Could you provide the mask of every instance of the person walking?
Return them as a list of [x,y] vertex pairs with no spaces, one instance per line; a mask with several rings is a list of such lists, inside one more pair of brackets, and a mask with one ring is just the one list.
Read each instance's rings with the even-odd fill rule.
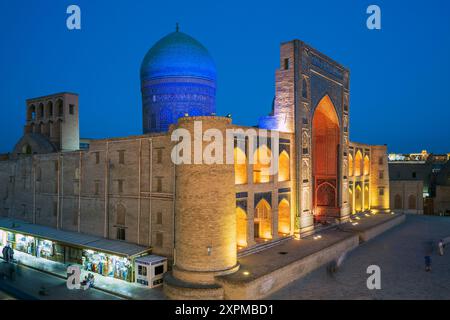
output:
[[8,249],[7,245],[3,247],[2,252],[2,256],[6,263],[7,261],[8,263],[9,255],[8,251],[7,247]]
[[444,255],[444,243],[442,239],[438,242],[439,255],[442,256]]
[[427,272],[431,271],[431,256],[427,255],[425,257],[425,271]]
[[10,260],[10,248],[11,250],[9,243],[3,248],[2,252],[3,258],[7,264]]

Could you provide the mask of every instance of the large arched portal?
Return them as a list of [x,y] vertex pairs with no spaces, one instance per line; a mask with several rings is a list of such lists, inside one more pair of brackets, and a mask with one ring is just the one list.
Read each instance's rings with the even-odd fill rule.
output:
[[313,199],[315,219],[321,221],[332,219],[339,217],[338,196],[338,159],[340,138],[339,120],[333,103],[327,94],[320,101],[315,110],[312,123],[312,146],[313,168],[314,197]]

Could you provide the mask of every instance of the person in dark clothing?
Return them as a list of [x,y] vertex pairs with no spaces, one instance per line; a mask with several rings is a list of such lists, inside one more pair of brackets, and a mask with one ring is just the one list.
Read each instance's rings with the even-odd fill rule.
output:
[[11,249],[8,243],[3,249],[2,251],[3,259],[7,262],[9,262],[11,260],[11,256],[10,251]]
[[431,271],[431,256],[427,255],[426,257],[425,255],[425,269],[427,272]]
[[2,252],[2,256],[5,261],[8,262],[9,256],[8,252],[7,251],[7,246],[5,246],[4,248],[3,246]]

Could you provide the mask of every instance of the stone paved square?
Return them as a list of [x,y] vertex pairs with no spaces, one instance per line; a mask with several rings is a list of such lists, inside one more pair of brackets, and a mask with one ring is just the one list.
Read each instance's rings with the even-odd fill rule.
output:
[[[444,256],[439,256],[435,247],[432,256],[432,272],[424,272],[424,257],[427,243],[431,241],[437,242],[441,238],[448,237],[450,233],[450,217],[444,217],[408,215],[405,222],[374,239],[358,247],[350,253],[337,273],[332,277],[327,273],[326,266],[318,269],[301,279],[294,282],[268,297],[268,299],[450,299],[450,253],[447,246],[447,251]],[[381,268],[381,290],[368,290],[366,286],[367,277],[366,268],[374,264]]]

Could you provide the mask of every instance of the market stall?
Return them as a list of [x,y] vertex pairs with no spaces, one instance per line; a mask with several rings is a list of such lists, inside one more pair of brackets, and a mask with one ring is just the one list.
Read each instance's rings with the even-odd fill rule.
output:
[[90,250],[83,250],[82,262],[84,270],[89,271],[95,272],[102,275],[111,277],[127,281],[131,281],[132,277],[132,266],[130,262],[127,258],[108,254],[101,252]]
[[36,256],[39,257],[58,262],[65,263],[65,247],[62,245],[56,242],[50,240],[44,239],[39,238],[37,241],[36,252]]
[[10,244],[12,248],[30,255],[50,260],[68,265],[73,264],[81,265],[85,270],[106,276],[130,282],[135,282],[135,259],[146,255],[150,252],[151,248],[123,241],[114,240],[75,232],[60,230],[46,226],[38,225],[16,219],[6,218],[0,217],[0,245]]
[[27,253],[33,255],[35,254],[35,238],[31,236],[28,236],[18,233],[16,234],[15,235],[15,249],[19,251]]

